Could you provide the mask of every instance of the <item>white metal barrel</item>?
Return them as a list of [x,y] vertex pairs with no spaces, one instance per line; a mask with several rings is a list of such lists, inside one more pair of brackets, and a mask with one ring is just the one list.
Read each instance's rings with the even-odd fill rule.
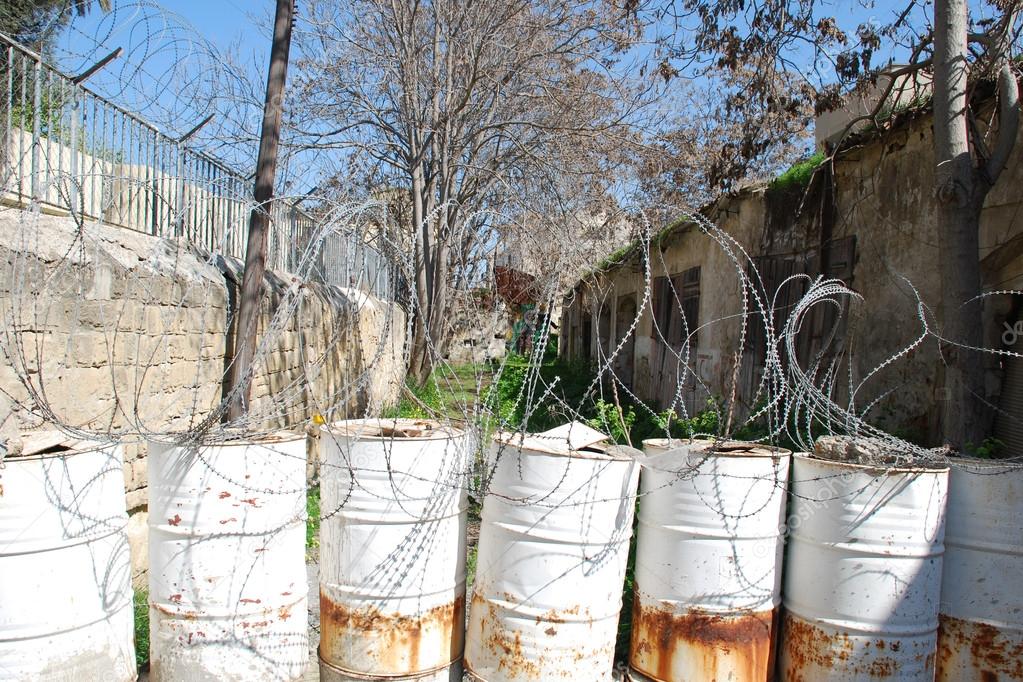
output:
[[948,467],[888,468],[823,460],[804,455],[794,455],[790,487],[789,537],[784,580],[781,664],[783,680],[839,679],[849,681],[886,679],[931,681],[934,675],[948,479]]
[[1023,465],[983,460],[950,460],[949,496],[941,602],[937,665],[938,682],[1023,682]]
[[572,448],[548,446],[535,437],[517,441],[515,436],[498,436],[491,448],[492,475],[484,504],[466,645],[466,669],[474,679],[490,682],[548,682],[558,680],[610,681],[639,473],[639,451],[617,446]]
[[59,681],[136,679],[134,647],[130,554],[127,536],[122,451],[119,445],[70,440],[56,433],[55,445],[44,454],[7,458],[0,469],[0,679]]
[[672,441],[657,439],[643,442],[647,457],[641,476],[630,667],[648,679],[669,682],[693,680],[767,680],[772,676],[778,607],[780,603],[784,521],[790,451],[747,443],[700,441]]
[[149,573],[151,676],[154,682],[205,679],[228,680],[288,680],[300,678],[308,662],[307,580],[305,567],[306,457],[304,435],[283,432],[255,441],[240,441],[198,446],[149,443]]
[[465,534],[468,508],[466,487],[471,449],[466,432],[430,421],[388,419],[339,422],[324,428],[321,434],[321,476],[320,661],[321,679],[336,682],[358,679],[420,680],[426,682],[460,680],[465,624]]

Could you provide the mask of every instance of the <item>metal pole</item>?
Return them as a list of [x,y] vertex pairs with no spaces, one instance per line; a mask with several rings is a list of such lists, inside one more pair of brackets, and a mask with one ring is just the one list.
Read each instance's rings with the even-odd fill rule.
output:
[[228,408],[228,418],[234,421],[248,412],[252,381],[250,374],[256,341],[256,327],[263,287],[268,233],[268,214],[273,192],[282,114],[282,105],[289,55],[294,8],[294,0],[277,0],[275,23],[268,76],[254,193],[255,204],[250,215],[245,266],[241,291],[238,320],[235,330],[235,351],[228,378],[228,391],[237,391]]

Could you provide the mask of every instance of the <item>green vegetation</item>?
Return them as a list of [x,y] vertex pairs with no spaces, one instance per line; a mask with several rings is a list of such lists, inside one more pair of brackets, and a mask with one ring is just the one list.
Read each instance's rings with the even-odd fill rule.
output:
[[149,663],[149,640],[150,636],[149,623],[148,591],[143,588],[135,588],[134,593],[134,637],[136,662],[138,670],[142,671]]
[[307,553],[316,549],[319,547],[319,534],[321,517],[320,508],[320,488],[316,486],[309,488],[307,495],[307,513],[308,515],[306,527],[306,547]]
[[466,561],[466,580],[467,584],[471,584],[474,582],[476,573],[478,548],[478,544],[474,544],[468,549]]
[[[557,426],[575,418],[575,409],[589,426],[608,434],[617,443],[640,447],[643,439],[658,437],[689,437],[700,434],[717,435],[720,429],[719,416],[720,409],[715,401],[708,401],[706,409],[689,418],[683,419],[670,410],[659,410],[651,403],[639,403],[620,393],[618,405],[608,399],[610,391],[605,389],[601,398],[593,369],[585,362],[548,356],[538,367],[530,367],[529,359],[514,355],[509,357],[487,400],[488,405],[500,420],[514,428],[524,425],[527,431],[538,432]],[[526,380],[539,377],[532,392],[532,409],[526,417],[528,387]],[[545,394],[546,387],[553,385],[553,389]],[[590,396],[585,392],[593,386]],[[743,434],[756,437],[756,433]]]
[[467,364],[455,366],[445,366],[437,368],[423,386],[419,386],[411,379],[407,381],[398,404],[384,411],[384,418],[428,419],[441,415],[452,417],[461,417],[478,402],[478,381],[482,380],[483,392],[487,391],[494,369],[488,365]]
[[418,386],[412,379],[408,379],[405,385],[398,404],[384,411],[383,417],[390,418],[427,419],[433,417],[441,408],[440,392],[435,381],[431,379],[422,386]]
[[639,246],[639,240],[634,240],[628,244],[614,251],[598,263],[595,271],[604,271],[620,263],[625,261],[628,256]]
[[637,544],[635,538],[638,526],[638,518],[640,501],[638,498],[634,512],[633,538],[630,544],[622,596],[622,607],[619,618],[614,658],[615,661],[627,661],[629,653],[631,634],[634,596],[635,592],[635,568]]
[[826,158],[823,152],[818,152],[808,158],[797,162],[776,178],[769,184],[768,191],[773,192],[788,192],[792,190],[802,190],[808,186],[813,174]]
[[[623,263],[635,254],[640,252],[641,241],[638,237],[628,244],[616,250],[600,261],[594,269],[586,273],[581,279],[585,279],[591,275],[611,269],[618,265]],[[651,236],[650,244],[655,247],[661,245],[664,239],[688,223],[690,219],[686,216],[682,216],[661,229]]]
[[1005,447],[1005,442],[993,437],[987,437],[978,445],[969,442],[966,447],[967,454],[976,457],[984,459],[993,459],[999,457]]

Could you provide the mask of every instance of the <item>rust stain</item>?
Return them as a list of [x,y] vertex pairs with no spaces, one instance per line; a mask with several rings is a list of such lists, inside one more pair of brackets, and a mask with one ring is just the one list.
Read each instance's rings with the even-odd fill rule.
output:
[[239,500],[244,504],[248,504],[255,508],[259,508],[261,506],[257,503],[256,498],[248,498]]
[[[349,670],[376,675],[404,674],[428,671],[451,663],[461,656],[463,648],[465,613],[465,600],[462,595],[451,603],[431,608],[418,615],[404,615],[396,613],[386,613],[375,607],[353,609],[343,604],[335,602],[320,589],[320,611],[321,627],[320,654],[327,663]],[[352,649],[370,652],[376,656],[375,670],[360,670],[370,664],[368,660],[353,661],[349,659]],[[428,649],[424,642],[431,642]]]
[[231,494],[230,493],[226,491],[222,491],[218,496],[219,499],[224,499],[231,496]]
[[291,614],[291,610],[293,605],[289,605],[285,606],[281,606],[278,610],[278,617],[282,620],[286,620],[290,618]]
[[164,607],[157,603],[150,604],[151,606],[161,613],[173,619],[183,619],[187,621],[193,621],[198,619],[198,613],[192,611],[180,612]]
[[725,614],[694,610],[679,615],[670,605],[644,605],[636,598],[633,607],[630,665],[643,674],[669,682],[679,680],[675,670],[678,665],[697,667],[704,680],[736,680],[760,682],[773,679],[774,635],[777,629],[777,612],[770,611],[741,614]]
[[182,599],[182,594],[173,594],[175,595],[170,595],[169,600],[170,601],[176,604],[180,604],[180,603]]
[[236,518],[232,517],[231,518],[225,519],[218,522],[222,525],[232,522],[236,522],[237,520]]
[[963,678],[964,674],[970,679],[978,679],[984,682],[1003,682],[1023,680],[1023,639],[1017,631],[1002,630],[989,624],[940,615],[939,620],[936,682],[952,682]]
[[[524,633],[504,627],[498,613],[498,605],[474,592],[471,605],[475,620],[478,618],[482,635],[482,647],[487,650],[490,659],[496,662],[496,670],[501,673],[500,679],[515,680],[527,680],[531,682],[548,682],[552,680],[575,680],[580,679],[571,663],[577,664],[575,668],[594,658],[613,660],[613,642],[606,646],[579,647],[569,650],[561,649],[555,644],[546,647],[540,632],[549,637],[557,636],[558,630],[557,625],[574,620],[592,620],[588,610],[578,605],[563,609],[552,609],[535,618],[537,628]],[[521,604],[521,598],[505,592],[503,601]],[[467,660],[465,664],[466,669],[471,671],[472,662]]]
[[173,526],[178,526],[181,522],[181,516],[176,513],[174,517],[168,519],[168,523]]
[[241,598],[239,601],[244,604],[257,604],[261,603],[261,599]]
[[244,629],[255,628],[263,628],[267,627],[271,622],[267,620],[253,622],[243,621],[240,626]]
[[[812,682],[814,669],[835,669],[836,674],[883,679],[898,679],[907,672],[901,668],[899,659],[887,653],[897,654],[903,647],[903,642],[879,639],[873,640],[859,639],[861,650],[856,650],[856,640],[842,632],[829,632],[790,614],[785,614],[781,642],[786,655],[786,664],[782,673],[783,679],[795,682]],[[933,670],[934,652],[921,652],[912,659],[924,670]]]

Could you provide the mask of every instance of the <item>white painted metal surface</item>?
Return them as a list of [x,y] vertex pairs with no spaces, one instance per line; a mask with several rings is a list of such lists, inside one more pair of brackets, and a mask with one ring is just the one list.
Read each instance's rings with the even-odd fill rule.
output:
[[792,471],[788,546],[783,591],[784,618],[781,648],[782,679],[787,680],[841,679],[849,681],[887,679],[931,681],[934,675],[948,479],[948,468],[916,468],[888,469],[822,460],[796,454]]
[[498,435],[489,454],[493,473],[483,507],[481,532],[467,634],[465,667],[474,679],[490,682],[549,682],[557,680],[611,681],[613,656],[621,605],[621,596],[631,534],[641,452],[630,448],[593,445],[580,450],[569,450],[565,437],[544,443],[531,438],[529,447],[519,447],[514,436]]
[[642,471],[635,575],[636,587],[632,626],[631,667],[652,679],[673,682],[702,679],[766,680],[771,676],[775,614],[780,602],[784,519],[790,456],[789,451],[748,444],[655,440],[644,441],[647,458]]
[[256,442],[238,442],[196,447],[149,443],[149,494],[151,678],[155,682],[208,679],[225,680],[287,680],[299,678],[308,662],[307,578],[305,569],[306,455],[304,435],[284,433]]
[[942,682],[986,682],[993,679],[1002,682],[1023,682],[1023,466],[982,460],[950,460],[951,466],[940,619],[937,681]]
[[60,681],[95,680],[135,680],[130,554],[127,538],[122,453],[120,446],[73,442],[71,450],[6,459],[0,474],[0,640],[0,679]]
[[340,422],[324,428],[321,434],[321,506],[320,641],[321,679],[337,682],[378,677],[429,682],[460,680],[465,621],[465,534],[467,519],[467,480],[472,447],[466,433],[434,422],[390,419]]

